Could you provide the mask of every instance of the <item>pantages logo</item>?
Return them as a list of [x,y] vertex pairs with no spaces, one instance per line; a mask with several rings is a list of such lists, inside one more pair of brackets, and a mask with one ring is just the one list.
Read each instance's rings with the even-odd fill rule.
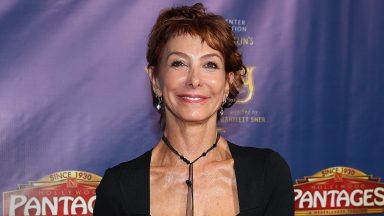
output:
[[311,176],[297,181],[294,186],[295,198],[295,215],[333,215],[366,214],[371,214],[384,213],[384,184],[380,182],[380,178],[374,177],[372,175],[368,175],[359,170],[348,167],[332,167],[320,171]]
[[29,182],[29,184],[23,184],[19,185],[17,190],[5,192],[3,194],[3,215],[6,216],[31,215],[45,215],[52,216],[56,215],[60,216],[65,215],[92,215],[94,203],[96,198],[95,191],[96,188],[100,182],[101,178],[100,176],[84,171],[62,171],[53,173],[38,180]]

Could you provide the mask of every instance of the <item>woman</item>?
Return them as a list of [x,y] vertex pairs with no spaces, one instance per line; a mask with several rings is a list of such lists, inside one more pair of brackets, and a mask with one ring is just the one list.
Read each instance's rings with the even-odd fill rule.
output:
[[234,40],[230,27],[222,17],[206,12],[202,4],[198,3],[190,7],[186,6],[173,8],[162,11],[150,34],[147,53],[148,72],[153,92],[154,105],[161,115],[161,121],[164,135],[155,147],[140,157],[107,170],[97,190],[97,197],[93,215],[238,215],[293,215],[293,191],[289,168],[281,156],[271,150],[237,146],[227,141],[217,133],[217,120],[224,110],[233,104],[243,83],[241,77],[246,70]]

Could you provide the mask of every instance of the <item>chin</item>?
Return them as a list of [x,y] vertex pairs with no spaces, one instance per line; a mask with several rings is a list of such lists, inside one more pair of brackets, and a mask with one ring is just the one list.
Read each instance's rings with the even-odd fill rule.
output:
[[183,122],[198,123],[203,123],[209,120],[215,118],[216,120],[216,113],[212,114],[201,114],[203,113],[196,114],[190,113],[192,114],[180,116],[180,120],[185,121]]
[[216,122],[217,115],[217,111],[212,109],[211,107],[206,107],[192,108],[187,108],[180,106],[176,106],[174,107],[166,107],[166,116],[169,115],[169,118],[170,117],[183,122],[194,123],[203,123],[212,120]]

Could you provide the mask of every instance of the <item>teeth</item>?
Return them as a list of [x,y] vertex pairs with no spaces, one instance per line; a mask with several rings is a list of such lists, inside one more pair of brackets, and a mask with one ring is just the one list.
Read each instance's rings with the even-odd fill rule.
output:
[[196,101],[202,99],[200,98],[186,97],[182,97],[189,100],[191,100]]

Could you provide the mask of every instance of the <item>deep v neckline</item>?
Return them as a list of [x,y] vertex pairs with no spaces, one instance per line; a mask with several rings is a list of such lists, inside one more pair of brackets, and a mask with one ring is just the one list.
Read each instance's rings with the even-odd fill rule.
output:
[[[242,163],[240,152],[240,147],[228,141],[226,141],[228,145],[229,150],[234,161],[234,165],[233,166],[235,177],[237,192],[239,209],[239,213],[235,216],[239,216],[242,215],[242,209],[246,208],[248,207],[248,203],[246,203],[245,195],[246,193],[246,186],[244,183],[244,179],[246,179],[246,173],[242,172],[240,168]],[[144,176],[147,181],[147,188],[145,192],[147,197],[146,200],[147,200],[147,204],[145,207],[145,212],[150,216],[150,171],[152,155],[153,148],[147,152],[148,161],[147,164],[148,168],[146,174],[148,176]]]

